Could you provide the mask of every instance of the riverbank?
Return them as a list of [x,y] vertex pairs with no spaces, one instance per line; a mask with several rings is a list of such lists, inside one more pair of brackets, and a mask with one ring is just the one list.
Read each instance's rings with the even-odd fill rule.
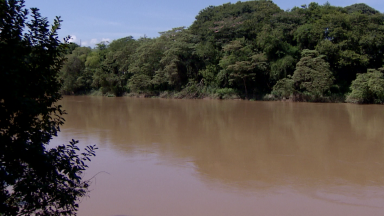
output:
[[306,94],[299,94],[291,95],[288,97],[278,97],[272,94],[255,94],[248,98],[242,96],[232,89],[228,88],[226,89],[221,89],[214,91],[188,91],[186,88],[179,92],[175,91],[151,92],[125,92],[120,95],[116,95],[110,92],[104,93],[99,90],[93,90],[93,91],[80,94],[70,94],[73,95],[102,96],[103,97],[121,97],[144,98],[152,98],[175,99],[194,99],[217,100],[238,100],[261,101],[273,101],[296,102],[304,102],[327,103],[348,103],[344,95],[340,95],[335,94],[327,96],[317,96]]

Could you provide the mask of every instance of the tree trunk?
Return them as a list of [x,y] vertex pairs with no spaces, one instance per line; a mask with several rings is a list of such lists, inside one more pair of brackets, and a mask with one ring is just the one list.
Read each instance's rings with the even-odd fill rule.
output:
[[246,82],[244,78],[243,79],[245,90],[245,98],[248,99],[248,94],[246,86]]

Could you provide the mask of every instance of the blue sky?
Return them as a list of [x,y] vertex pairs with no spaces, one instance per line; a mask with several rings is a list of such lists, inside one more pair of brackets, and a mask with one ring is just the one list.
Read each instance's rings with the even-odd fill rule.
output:
[[[87,0],[25,0],[26,8],[35,7],[39,8],[42,16],[47,17],[51,23],[55,16],[60,16],[64,20],[62,28],[59,32],[59,36],[63,38],[68,35],[72,36],[74,42],[79,43],[81,42],[82,46],[93,46],[103,40],[110,41],[131,35],[136,39],[145,35],[148,37],[155,37],[159,36],[158,32],[169,30],[175,27],[185,26],[187,27],[191,25],[199,11],[211,5],[215,6],[230,2],[227,0],[203,0],[187,1],[165,0]],[[347,6],[356,3],[364,3],[384,13],[384,0],[334,0],[330,1],[331,5],[340,6]],[[274,3],[284,10],[304,4],[308,4],[313,1],[301,0],[275,0]],[[320,0],[316,2],[323,5],[327,0]]]

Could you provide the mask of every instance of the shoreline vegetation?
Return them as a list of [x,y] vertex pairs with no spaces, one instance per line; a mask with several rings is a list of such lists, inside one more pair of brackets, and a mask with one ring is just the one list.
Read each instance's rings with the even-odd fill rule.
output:
[[184,91],[178,92],[172,91],[174,92],[167,91],[161,92],[157,94],[151,93],[140,93],[134,92],[128,93],[124,93],[118,96],[112,93],[107,93],[103,94],[100,90],[93,90],[87,93],[69,94],[65,95],[80,96],[85,96],[108,97],[121,97],[144,98],[150,98],[173,99],[193,99],[216,100],[238,100],[261,101],[274,101],[297,102],[310,102],[333,103],[345,103],[346,99],[344,95],[336,95],[324,96],[318,97],[310,95],[291,95],[287,97],[277,97],[272,94],[261,95],[251,98],[242,98],[239,94],[235,93],[228,92],[220,93],[215,92],[213,93],[204,93],[198,91],[194,92],[188,92]]
[[135,39],[131,36],[118,39],[111,42],[100,42],[95,48],[81,47],[74,43],[70,43],[65,54],[67,60],[60,72],[59,79],[62,84],[61,93],[71,95],[116,96],[203,99],[228,99],[297,101],[308,102],[343,102],[363,104],[367,103],[384,104],[384,14],[362,3],[344,7],[333,6],[328,2],[323,5],[314,2],[284,11],[270,0],[258,0],[245,2],[229,3],[218,6],[210,6],[200,11],[192,25],[188,28],[180,27],[160,33],[160,37]]

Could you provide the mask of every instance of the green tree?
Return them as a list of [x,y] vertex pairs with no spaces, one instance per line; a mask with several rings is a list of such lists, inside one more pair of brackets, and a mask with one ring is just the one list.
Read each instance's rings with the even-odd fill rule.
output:
[[273,87],[273,89],[272,94],[278,97],[279,98],[287,98],[294,94],[295,90],[294,85],[294,81],[290,78],[292,77],[287,77],[289,78],[284,78],[280,80],[278,80],[276,84]]
[[[128,68],[128,73],[130,77],[128,81],[127,86],[130,91],[134,92],[149,91],[153,91],[154,87],[152,80],[155,75],[156,77],[157,71],[162,70],[162,64],[160,61],[164,55],[164,50],[167,44],[167,42],[162,37],[154,39],[144,38],[138,39],[138,46],[132,56],[132,61]],[[157,76],[156,83],[163,83],[163,80],[167,78]]]
[[77,201],[81,197],[85,196],[88,190],[89,182],[82,179],[82,172],[88,167],[85,163],[94,153],[94,146],[89,146],[84,153],[78,154],[77,141],[72,140],[69,145],[62,145],[52,148],[47,148],[52,136],[56,136],[64,120],[62,116],[65,112],[55,103],[62,97],[59,93],[60,85],[57,76],[63,62],[62,53],[66,51],[56,35],[61,21],[58,16],[50,29],[47,19],[42,17],[36,8],[31,8],[31,19],[27,16],[28,10],[24,9],[24,0],[0,0],[0,215],[74,215],[78,207]]
[[[153,83],[157,85],[161,85],[165,83],[170,87],[178,90],[190,80],[196,80],[198,75],[197,55],[194,54],[195,46],[194,42],[195,37],[188,31],[183,27],[173,28],[173,29],[166,32],[160,32],[161,36],[160,38],[165,42],[165,45],[163,55],[160,61],[161,65],[161,69],[157,70],[154,78]],[[161,79],[162,76],[165,79]]]
[[317,95],[321,96],[330,89],[333,83],[334,79],[331,70],[330,72],[329,64],[323,59],[324,57],[314,50],[303,50],[302,57],[296,66],[296,69],[292,77],[293,81],[294,81],[296,86],[302,91],[306,91],[313,95]]
[[257,53],[253,52],[251,46],[246,44],[245,39],[238,39],[231,42],[223,47],[223,50],[225,53],[224,57],[220,60],[219,64],[223,69],[219,75],[227,75],[230,85],[241,82],[244,87],[245,97],[248,98],[248,94],[247,83],[250,81],[255,79],[257,72],[264,71],[267,69],[267,59],[263,53]]
[[82,92],[83,93],[90,90],[92,82],[92,73],[88,70],[85,69],[85,64],[87,57],[91,51],[91,49],[87,47],[76,47],[70,54],[66,55],[66,60],[63,65],[62,69],[60,70],[59,77],[62,82],[61,92],[67,94]]
[[369,6],[363,3],[359,3],[355,4],[345,7],[348,13],[352,13],[359,12],[361,13],[370,15],[371,14],[376,14],[380,13],[380,12]]
[[347,102],[356,103],[380,103],[380,104],[384,103],[384,68],[377,69],[368,69],[367,73],[362,74],[358,74],[356,79],[352,82],[351,89],[351,93],[347,97]]

